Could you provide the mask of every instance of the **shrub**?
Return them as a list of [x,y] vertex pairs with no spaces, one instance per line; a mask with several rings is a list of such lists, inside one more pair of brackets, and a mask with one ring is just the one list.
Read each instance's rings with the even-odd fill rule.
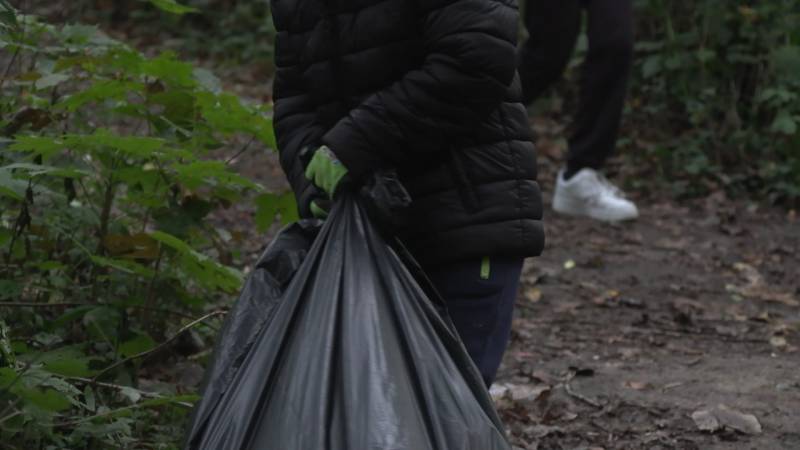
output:
[[[193,395],[181,395],[170,390],[151,392],[138,387],[140,360],[178,332],[219,316],[219,308],[239,287],[243,273],[230,265],[230,235],[207,220],[212,212],[257,195],[259,229],[267,229],[277,213],[287,222],[297,216],[291,194],[267,192],[262,186],[230,170],[225,162],[210,159],[209,151],[238,144],[276,147],[267,108],[247,105],[234,95],[219,91],[219,82],[207,71],[196,69],[167,52],[150,59],[88,25],[53,26],[17,11],[5,0],[0,0],[0,132],[0,392],[0,437],[5,443],[13,440],[24,448],[128,448],[136,446],[172,448]],[[176,13],[188,12],[171,0],[157,0],[152,3]]]
[[721,185],[740,192],[744,189],[769,195],[773,201],[796,201],[800,196],[800,35],[800,4],[797,0],[733,3],[717,0],[706,0],[689,4],[659,0],[638,0],[636,4],[638,33],[637,59],[628,117],[632,128],[645,136],[650,157],[655,157],[668,179],[692,179],[695,190],[703,186],[702,178],[715,180]]

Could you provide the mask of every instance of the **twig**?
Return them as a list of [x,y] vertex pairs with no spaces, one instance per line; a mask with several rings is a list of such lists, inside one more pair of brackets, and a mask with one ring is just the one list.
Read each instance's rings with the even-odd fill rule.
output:
[[94,305],[96,306],[98,304],[82,303],[52,303],[30,302],[0,302],[0,307],[41,307],[45,308],[50,307],[73,307]]
[[[31,302],[0,302],[0,307],[7,307],[11,308],[18,307],[47,308],[70,307],[93,306],[102,306],[117,307],[137,309],[170,314],[175,316],[194,320],[195,317],[181,312],[163,308],[143,306],[144,305],[131,305],[121,306],[105,303],[68,303],[53,303]],[[228,311],[224,308],[219,311],[226,312]],[[205,325],[215,329],[217,328],[207,324]]]
[[246,151],[247,151],[250,146],[254,141],[256,136],[252,136],[250,140],[235,154],[229,158],[225,161],[225,165],[229,164],[240,156]]
[[[92,421],[99,418],[111,416],[118,414],[123,411],[127,411],[141,408],[149,406],[141,403],[120,408],[91,416],[86,417],[76,420],[66,422],[49,424],[50,426],[57,427],[73,427],[80,424]],[[189,408],[193,408],[193,405],[185,402],[173,402],[175,404]]]
[[164,254],[164,245],[159,246],[157,259],[155,263],[153,274],[147,285],[145,297],[145,308],[143,308],[142,321],[146,324],[149,320],[149,311],[151,311],[156,300],[156,292],[155,290],[156,282],[158,278],[162,261]]
[[[112,161],[111,168],[112,174],[109,178],[107,186],[104,195],[100,219],[100,227],[97,232],[98,242],[96,247],[95,254],[102,256],[105,254],[104,248],[110,222],[111,212],[113,206],[116,190],[116,182],[112,173],[116,168],[116,161]],[[96,302],[98,291],[98,265],[92,267],[91,277],[92,287],[91,298]]]
[[1,79],[0,80],[0,88],[1,90],[9,74],[11,69],[14,64],[15,63],[20,51],[20,46],[17,46],[13,55],[5,70],[3,75]]
[[21,414],[22,413],[20,410],[16,410],[7,416],[0,418],[0,425],[1,425],[8,420],[9,420]]
[[[101,387],[118,390],[122,390],[130,388],[129,386],[125,386],[111,383],[95,381],[91,379],[87,378],[79,377],[64,377],[64,379],[68,380]],[[143,391],[136,389],[138,393],[144,397],[155,398],[162,398],[163,395],[156,393]]]
[[104,375],[116,368],[126,363],[136,359],[142,358],[161,350],[170,344],[185,332],[197,325],[212,317],[225,314],[225,311],[218,310],[201,317],[191,322],[183,327],[176,333],[164,342],[149,350],[142,352],[119,361],[107,367],[98,373],[92,380],[96,381]]

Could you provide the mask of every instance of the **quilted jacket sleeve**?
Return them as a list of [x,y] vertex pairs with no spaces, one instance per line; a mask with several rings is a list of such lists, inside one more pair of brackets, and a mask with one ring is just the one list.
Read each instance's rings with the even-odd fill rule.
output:
[[[515,0],[418,0],[419,32],[425,47],[425,57],[420,66],[406,73],[402,79],[368,97],[324,135],[323,140],[337,155],[354,175],[361,176],[380,166],[399,165],[425,158],[434,149],[444,149],[463,134],[470,135],[469,129],[484,120],[502,103],[516,72],[515,57],[518,13]],[[424,141],[424,146],[411,145]]]

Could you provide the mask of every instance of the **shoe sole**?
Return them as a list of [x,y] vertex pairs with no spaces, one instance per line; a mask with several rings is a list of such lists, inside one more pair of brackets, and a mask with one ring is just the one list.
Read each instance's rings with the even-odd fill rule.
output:
[[638,214],[615,217],[596,215],[586,212],[584,208],[580,207],[577,207],[562,200],[563,201],[554,201],[552,207],[555,212],[574,217],[586,217],[595,220],[610,223],[622,222],[636,220],[639,216]]

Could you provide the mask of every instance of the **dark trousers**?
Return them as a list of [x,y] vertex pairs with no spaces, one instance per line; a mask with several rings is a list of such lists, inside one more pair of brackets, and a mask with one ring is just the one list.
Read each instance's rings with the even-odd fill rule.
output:
[[470,356],[479,370],[488,388],[494,379],[509,341],[514,307],[523,263],[523,259],[493,258],[490,265],[490,272],[487,279],[481,278],[481,260],[453,264],[437,268],[428,272],[428,276],[444,298],[452,320]]
[[524,16],[524,21],[530,37],[519,49],[519,67],[526,104],[535,100],[550,86],[559,79],[569,61],[581,28],[581,17],[583,9],[587,12],[589,49],[581,73],[579,107],[574,120],[572,133],[569,139],[568,167],[573,172],[586,167],[600,169],[614,149],[625,99],[633,51],[633,17],[631,0],[527,0]]

